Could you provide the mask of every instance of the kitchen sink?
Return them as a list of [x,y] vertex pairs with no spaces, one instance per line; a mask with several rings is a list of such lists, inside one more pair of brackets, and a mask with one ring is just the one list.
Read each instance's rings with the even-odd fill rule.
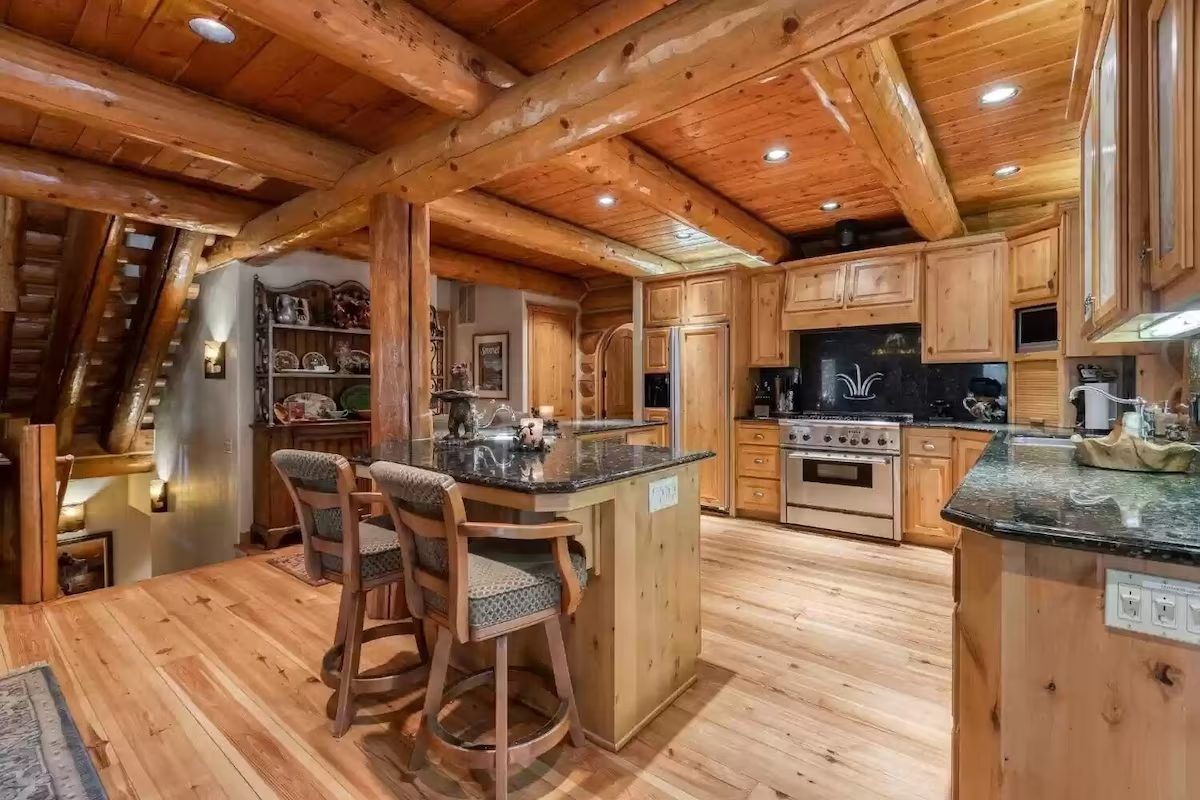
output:
[[1070,449],[1074,449],[1075,447],[1072,441],[1067,438],[1045,437],[1022,435],[1011,437],[1010,443],[1017,446],[1046,447]]

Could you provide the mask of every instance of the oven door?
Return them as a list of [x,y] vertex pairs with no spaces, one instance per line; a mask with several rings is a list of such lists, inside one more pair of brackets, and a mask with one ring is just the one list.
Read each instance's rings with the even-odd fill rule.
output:
[[895,514],[894,481],[894,461],[892,456],[848,453],[805,451],[790,451],[787,456],[785,475],[785,496],[787,506],[798,506],[890,518]]

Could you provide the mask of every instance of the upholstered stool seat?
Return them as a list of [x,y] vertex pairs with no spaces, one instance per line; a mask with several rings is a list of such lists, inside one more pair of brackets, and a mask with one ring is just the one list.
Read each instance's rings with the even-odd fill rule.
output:
[[[319,669],[324,683],[335,690],[333,708],[333,735],[340,737],[347,731],[354,715],[354,698],[361,695],[394,692],[415,687],[424,675],[429,659],[422,625],[413,618],[364,628],[367,591],[404,581],[403,544],[389,514],[359,521],[364,508],[383,503],[380,494],[357,491],[357,482],[345,457],[312,451],[280,450],[272,455],[273,462],[296,506],[304,544],[306,569],[313,578],[324,578],[343,586],[334,644],[325,654]],[[419,664],[395,671],[365,677],[358,674],[362,644],[393,636],[414,636]]]

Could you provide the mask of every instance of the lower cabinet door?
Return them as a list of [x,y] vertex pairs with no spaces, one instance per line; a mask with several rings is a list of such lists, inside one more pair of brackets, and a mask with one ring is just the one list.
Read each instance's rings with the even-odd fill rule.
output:
[[956,527],[941,518],[941,511],[954,490],[952,459],[917,456],[904,456],[903,461],[903,534],[905,539],[916,542],[952,547],[957,537]]
[[740,511],[751,512],[756,516],[763,516],[778,520],[780,516],[780,481],[740,476],[736,480],[736,508]]

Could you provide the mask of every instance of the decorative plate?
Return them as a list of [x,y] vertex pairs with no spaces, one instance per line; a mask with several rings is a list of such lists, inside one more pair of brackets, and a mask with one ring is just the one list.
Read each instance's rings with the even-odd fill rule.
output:
[[300,360],[295,353],[287,350],[277,350],[274,354],[274,367],[276,371],[292,371],[300,369]]
[[328,363],[324,355],[317,352],[308,352],[302,357],[301,362],[304,370],[315,371],[328,371]]
[[337,405],[332,398],[318,393],[308,392],[302,392],[290,395],[282,400],[285,406],[295,402],[303,403],[305,407],[305,419],[336,419]]
[[356,412],[370,411],[370,386],[365,384],[358,384],[347,388],[340,395],[339,400],[343,408]]
[[341,372],[358,375],[364,375],[370,373],[370,356],[367,352],[360,350],[349,350],[338,355],[338,367]]

